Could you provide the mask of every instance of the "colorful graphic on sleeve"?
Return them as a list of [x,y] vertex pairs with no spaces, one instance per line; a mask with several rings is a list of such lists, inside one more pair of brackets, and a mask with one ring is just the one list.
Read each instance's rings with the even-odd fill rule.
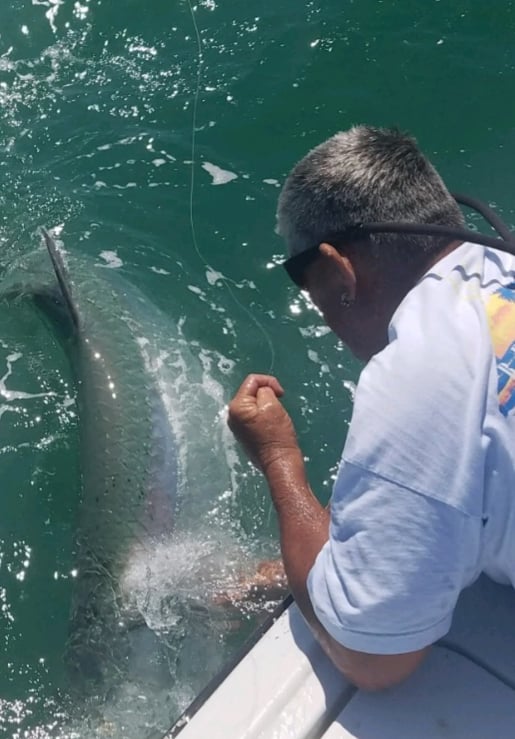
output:
[[498,386],[499,408],[503,415],[507,416],[515,407],[515,283],[506,287],[500,288],[489,298],[486,307],[493,347],[496,357],[498,376]]

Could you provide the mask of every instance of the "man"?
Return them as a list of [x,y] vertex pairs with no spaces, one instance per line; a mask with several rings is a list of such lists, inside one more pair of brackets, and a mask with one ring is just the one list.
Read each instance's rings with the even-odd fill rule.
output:
[[462,227],[463,216],[438,175],[411,138],[394,131],[361,126],[336,135],[309,153],[291,172],[282,190],[278,210],[278,232],[286,240],[292,276],[308,293],[333,331],[366,365],[359,379],[353,414],[329,509],[322,508],[310,488],[292,422],[279,400],[284,392],[276,377],[249,375],[229,406],[229,425],[249,456],[266,477],[279,519],[282,556],[289,586],[307,622],[331,659],[352,682],[364,689],[382,689],[403,680],[419,665],[432,644],[448,631],[459,592],[484,572],[504,584],[515,581],[515,258],[495,250],[445,238],[391,234],[365,235],[352,227],[359,223],[394,221]]

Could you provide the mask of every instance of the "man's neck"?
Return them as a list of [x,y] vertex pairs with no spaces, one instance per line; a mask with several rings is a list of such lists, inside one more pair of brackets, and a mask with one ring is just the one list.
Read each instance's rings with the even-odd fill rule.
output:
[[370,355],[376,353],[386,346],[388,342],[387,332],[391,320],[395,312],[406,296],[433,266],[463,243],[459,241],[453,241],[446,246],[436,255],[432,257],[417,270],[404,273],[398,272],[396,277],[381,275],[376,284],[370,292],[374,305],[369,305],[370,315],[376,316],[368,327],[370,334]]
[[390,294],[390,302],[394,304],[394,311],[414,286],[415,287],[427,272],[436,264],[457,248],[464,242],[456,240],[447,245],[435,255],[430,256],[418,269],[404,275],[400,275],[398,280],[392,280],[390,283],[392,290]]
[[424,274],[431,269],[434,265],[453,251],[465,242],[456,240],[447,245],[446,247],[429,261],[423,273]]

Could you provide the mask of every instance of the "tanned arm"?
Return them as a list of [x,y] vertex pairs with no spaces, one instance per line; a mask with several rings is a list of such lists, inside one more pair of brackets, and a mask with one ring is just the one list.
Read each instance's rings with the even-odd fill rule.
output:
[[253,462],[265,474],[279,521],[281,548],[284,566],[290,589],[305,619],[323,648],[333,662],[349,680],[361,688],[368,690],[384,689],[405,679],[419,665],[429,648],[399,655],[375,655],[349,649],[340,644],[330,636],[316,617],[307,588],[307,577],[320,551],[329,538],[330,512],[319,503],[308,483],[303,458],[290,417],[279,400],[284,392],[276,378],[265,375],[249,375],[229,406],[229,425]]

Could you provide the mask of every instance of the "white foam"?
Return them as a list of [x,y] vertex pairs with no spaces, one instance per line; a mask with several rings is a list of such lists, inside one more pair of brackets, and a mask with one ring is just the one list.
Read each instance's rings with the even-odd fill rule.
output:
[[208,172],[212,177],[212,185],[220,185],[225,184],[239,177],[236,173],[221,168],[216,165],[206,161],[202,164],[202,168]]
[[234,583],[241,569],[240,562],[247,559],[243,548],[227,531],[209,532],[203,531],[196,534],[175,534],[172,541],[155,542],[152,546],[134,552],[123,575],[122,586],[130,608],[137,610],[151,629],[157,632],[173,630],[178,624],[185,605],[198,603],[208,607],[217,594],[223,592]]
[[222,273],[215,270],[210,267],[206,271],[206,278],[209,284],[214,285],[219,281],[224,279],[224,275]]
[[98,265],[107,268],[116,269],[123,266],[123,262],[118,255],[116,251],[102,251],[99,256],[106,261],[106,265]]
[[46,397],[51,397],[55,396],[55,392],[30,393],[23,391],[11,390],[6,387],[6,381],[12,374],[12,365],[24,355],[18,352],[10,353],[6,358],[7,367],[5,375],[0,378],[0,396],[9,401],[16,400],[28,399]]
[[64,227],[64,223],[62,223],[55,226],[50,229],[50,234],[55,238],[59,238],[61,235],[63,231]]
[[56,20],[59,9],[64,4],[64,0],[32,0],[32,5],[40,5],[48,8],[45,15],[49,22],[52,31],[55,35],[57,33]]
[[306,327],[300,327],[299,331],[303,337],[308,338],[320,338],[328,334],[332,331],[328,326],[324,325],[314,325]]
[[85,20],[89,12],[89,8],[88,6],[77,1],[74,6],[74,16],[80,20]]
[[141,53],[146,54],[152,56],[157,56],[158,52],[156,48],[152,46],[148,46],[143,44],[138,44],[134,43],[134,44],[129,45],[128,50],[132,53]]
[[191,292],[204,298],[205,300],[205,293],[197,286],[192,285],[188,285],[187,287]]
[[352,402],[354,402],[357,387],[355,383],[354,382],[349,380],[346,380],[342,383],[344,388],[348,391]]

